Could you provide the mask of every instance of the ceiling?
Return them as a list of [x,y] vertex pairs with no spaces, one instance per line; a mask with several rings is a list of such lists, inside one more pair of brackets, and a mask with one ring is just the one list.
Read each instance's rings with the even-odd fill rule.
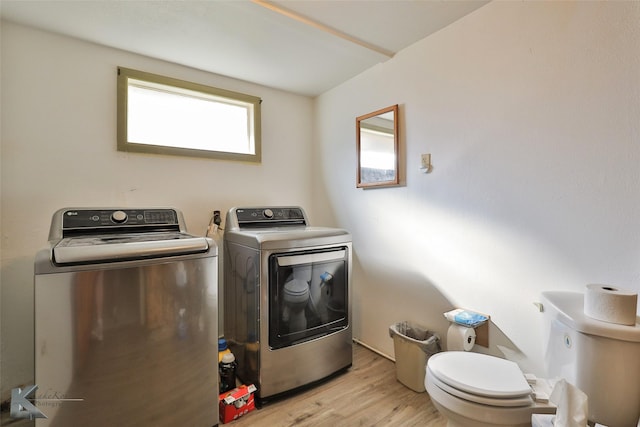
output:
[[106,0],[81,1],[75,0],[0,0],[0,11],[3,19],[143,55],[308,96],[316,96],[359,74],[365,70],[387,60],[399,51],[456,21],[487,3],[482,0],[290,0],[283,1],[243,0],[174,0],[170,1]]

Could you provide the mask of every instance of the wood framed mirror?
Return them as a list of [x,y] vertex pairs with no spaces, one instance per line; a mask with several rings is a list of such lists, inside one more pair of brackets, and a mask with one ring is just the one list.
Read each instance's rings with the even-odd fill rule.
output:
[[356,118],[357,182],[357,188],[382,187],[399,185],[398,124],[398,106],[397,104]]

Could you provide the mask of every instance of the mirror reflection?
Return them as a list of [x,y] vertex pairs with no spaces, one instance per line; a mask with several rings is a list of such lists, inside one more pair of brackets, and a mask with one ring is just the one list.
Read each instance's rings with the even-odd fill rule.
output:
[[399,185],[398,163],[398,129],[397,125],[398,105],[395,105],[361,116],[356,119],[357,135],[357,187],[367,187]]

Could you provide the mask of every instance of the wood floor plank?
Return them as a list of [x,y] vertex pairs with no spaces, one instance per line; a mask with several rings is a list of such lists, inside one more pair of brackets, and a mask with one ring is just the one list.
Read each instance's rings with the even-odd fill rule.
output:
[[265,426],[286,427],[293,426],[300,427],[385,426],[405,426],[446,427],[446,421],[437,411],[431,402],[427,393],[417,393],[398,382],[396,378],[395,366],[393,362],[358,344],[354,344],[354,365],[345,373],[298,394],[266,404],[262,407],[228,424],[232,427],[256,427]]

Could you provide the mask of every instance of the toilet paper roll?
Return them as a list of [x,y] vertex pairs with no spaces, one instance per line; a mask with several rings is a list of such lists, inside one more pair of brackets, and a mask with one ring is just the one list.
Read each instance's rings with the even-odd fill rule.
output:
[[447,350],[452,351],[469,351],[474,347],[476,336],[475,329],[457,324],[451,324],[447,332]]
[[616,324],[633,326],[636,322],[636,316],[638,296],[636,292],[606,285],[594,284],[587,285],[584,300],[584,311],[585,315],[598,320]]

